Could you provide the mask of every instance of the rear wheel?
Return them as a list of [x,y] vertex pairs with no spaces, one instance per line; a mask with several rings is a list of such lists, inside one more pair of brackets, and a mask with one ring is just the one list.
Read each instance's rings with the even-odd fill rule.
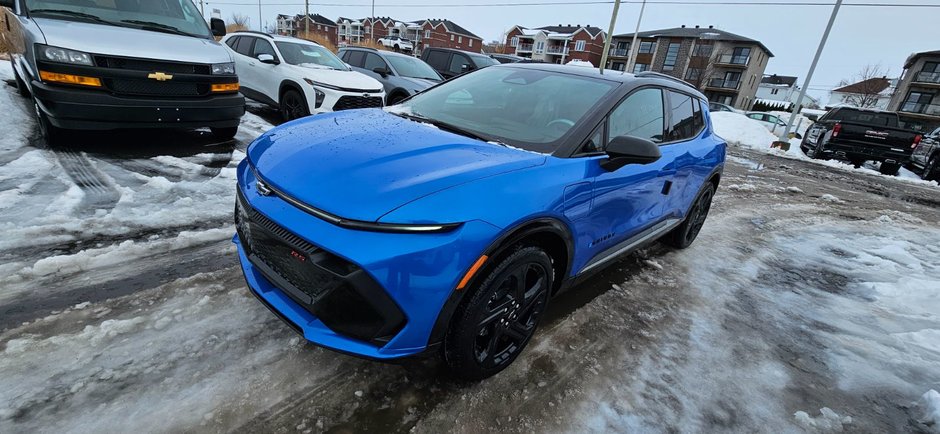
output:
[[214,137],[219,140],[229,140],[233,138],[237,134],[238,128],[236,125],[235,127],[215,128],[210,128],[211,131]]
[[310,115],[309,114],[309,107],[305,98],[301,93],[292,89],[286,91],[281,97],[280,108],[282,116],[286,121],[290,121],[296,119]]
[[822,137],[817,139],[816,145],[814,148],[812,158],[815,159],[828,159],[824,157],[825,142]]
[[893,176],[898,174],[900,168],[900,164],[894,163],[889,164],[889,163],[882,162],[879,169],[879,172],[886,175]]
[[931,156],[926,165],[921,175],[924,180],[940,180],[940,154],[936,154]]
[[662,241],[666,244],[676,248],[683,249],[689,247],[695,239],[703,226],[709,212],[715,191],[714,185],[710,181],[696,199],[689,211],[684,222],[663,238]]
[[496,374],[510,365],[521,352],[531,338],[545,309],[553,282],[552,264],[549,255],[540,248],[528,246],[519,248],[496,265],[468,297],[455,314],[444,341],[444,360],[454,376],[469,380],[480,380]]

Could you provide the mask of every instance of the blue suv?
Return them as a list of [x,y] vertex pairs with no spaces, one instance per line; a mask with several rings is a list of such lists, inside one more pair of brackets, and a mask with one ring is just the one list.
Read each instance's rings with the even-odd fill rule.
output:
[[238,169],[235,241],[247,284],[260,301],[311,342],[337,351],[373,359],[385,360],[439,352],[456,376],[481,380],[507,367],[530,341],[550,298],[638,247],[658,239],[677,248],[688,247],[702,228],[724,166],[726,143],[713,132],[704,95],[682,81],[654,73],[601,75],[595,70],[547,64],[507,64],[481,69],[431,88],[393,107],[346,111],[297,120],[272,129],[252,143]]

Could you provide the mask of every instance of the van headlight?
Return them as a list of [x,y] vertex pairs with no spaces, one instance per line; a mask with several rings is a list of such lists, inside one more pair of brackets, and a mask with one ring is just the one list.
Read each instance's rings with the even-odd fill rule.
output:
[[37,52],[40,59],[52,62],[83,65],[90,66],[94,66],[92,58],[90,54],[78,51],[39,44],[37,44]]
[[212,64],[212,75],[235,75],[235,67],[234,63],[219,63],[217,64]]

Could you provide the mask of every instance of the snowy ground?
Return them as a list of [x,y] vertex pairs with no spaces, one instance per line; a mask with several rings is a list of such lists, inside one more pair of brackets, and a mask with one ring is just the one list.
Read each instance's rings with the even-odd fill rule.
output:
[[[735,144],[711,216],[694,247],[678,253],[656,244],[624,260],[553,302],[547,320],[524,355],[503,374],[477,385],[452,382],[434,359],[390,365],[350,358],[307,345],[247,294],[230,243],[234,167],[252,138],[276,121],[276,112],[253,104],[234,143],[215,143],[204,133],[76,135],[72,148],[52,150],[39,146],[29,107],[8,84],[0,87],[0,107],[10,108],[0,118],[0,277],[0,432],[246,431],[307,432],[407,431],[422,432],[640,432],[937,432],[940,419],[940,187],[917,180],[880,176],[876,171],[814,161],[768,149],[767,132],[718,120],[719,132]],[[1,63],[0,78],[9,79],[8,63]]]

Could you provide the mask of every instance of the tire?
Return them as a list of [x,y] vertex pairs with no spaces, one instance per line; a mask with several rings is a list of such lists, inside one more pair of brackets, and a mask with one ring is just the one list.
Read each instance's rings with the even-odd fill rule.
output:
[[688,212],[685,221],[667,235],[663,237],[662,241],[666,244],[675,248],[684,249],[690,246],[699,233],[707,217],[715,191],[714,184],[708,182],[705,187],[693,203]]
[[400,93],[396,93],[392,95],[391,95],[387,98],[386,105],[387,106],[389,106],[397,104],[406,98],[408,96]]
[[309,107],[305,98],[299,91],[293,89],[289,89],[280,97],[280,109],[282,116],[286,121],[290,121],[310,115],[309,114]]
[[454,315],[444,341],[444,360],[453,376],[466,380],[478,381],[496,374],[510,365],[523,350],[531,338],[545,309],[553,282],[552,262],[548,254],[539,247],[521,246],[484,275],[480,284],[474,286]]
[[850,160],[851,165],[852,164],[854,168],[859,168],[868,160],[860,160],[854,159],[856,160]]
[[212,134],[216,139],[225,141],[233,139],[237,133],[238,129],[238,125],[234,127],[214,128],[210,128]]
[[38,103],[34,101],[34,110],[37,117],[37,122],[43,142],[50,147],[57,147],[63,144],[63,130],[53,125],[45,114],[41,110]]
[[882,162],[879,168],[879,172],[885,175],[894,176],[898,174],[901,165],[896,163],[894,164],[890,164]]
[[821,136],[817,141],[816,145],[815,145],[812,157],[814,159],[824,159],[829,160],[822,154],[825,146],[825,142]]
[[[25,83],[19,75],[13,66],[13,71],[15,82],[16,87],[18,92],[20,96],[25,97],[29,97],[30,93]],[[12,59],[11,61],[11,67],[12,65]]]
[[940,153],[932,155],[927,162],[921,175],[922,179],[932,181],[940,180]]

